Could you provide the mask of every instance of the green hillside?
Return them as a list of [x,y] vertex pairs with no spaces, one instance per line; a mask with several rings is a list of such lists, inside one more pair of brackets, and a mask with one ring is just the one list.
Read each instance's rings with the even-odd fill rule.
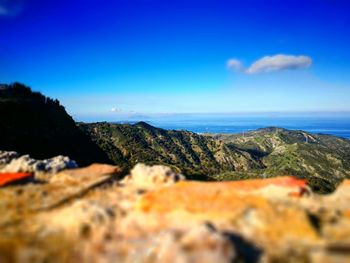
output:
[[[333,136],[307,133],[303,131],[293,131],[275,127],[261,129],[244,134],[228,135],[214,135],[210,137],[224,142],[228,145],[247,151],[260,160],[264,164],[265,168],[261,170],[253,171],[251,176],[265,176],[288,175],[294,175],[303,178],[310,178],[314,182],[316,188],[318,183],[324,188],[331,188],[344,178],[350,178],[350,140],[340,138]],[[231,179],[238,176],[234,173],[225,173],[227,174],[216,175],[215,179]]]
[[209,137],[186,131],[169,131],[154,127],[144,122],[140,122],[134,125],[124,124],[98,123],[86,124],[80,123],[79,127],[87,134],[107,153],[109,158],[119,165],[122,164],[126,167],[130,167],[138,162],[142,162],[150,164],[167,164],[181,171],[188,176],[202,179],[208,175],[228,171],[247,171],[253,169],[257,169],[262,167],[260,161],[256,159],[248,152]]
[[267,128],[247,133],[243,136],[239,134],[231,134],[201,135],[186,131],[169,131],[153,127],[145,122],[141,122],[133,125],[127,124],[95,123],[89,124],[80,123],[79,127],[104,151],[113,162],[126,168],[132,167],[135,163],[140,162],[151,164],[164,164],[169,165],[182,172],[190,178],[204,180],[236,180],[250,178],[260,178],[284,175],[292,175],[309,180],[315,190],[326,192],[330,191],[343,179],[350,176],[350,141],[332,136],[311,134],[301,131],[292,131],[279,128]]

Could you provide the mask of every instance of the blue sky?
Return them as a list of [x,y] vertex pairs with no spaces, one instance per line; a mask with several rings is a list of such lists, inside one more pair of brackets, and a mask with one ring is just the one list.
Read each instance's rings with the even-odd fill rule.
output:
[[134,114],[214,112],[302,112],[307,111],[350,112],[350,2],[346,0],[295,0],[291,1],[269,0],[199,0],[44,0],[0,0],[0,82],[20,81],[45,94],[58,99],[76,119],[111,119]]

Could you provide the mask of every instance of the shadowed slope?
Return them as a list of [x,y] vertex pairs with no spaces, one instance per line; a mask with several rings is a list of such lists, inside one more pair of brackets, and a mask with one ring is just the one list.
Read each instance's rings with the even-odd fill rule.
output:
[[11,85],[0,85],[0,150],[7,150],[16,151],[22,154],[29,154],[34,157],[40,159],[49,158],[58,155],[67,155],[76,160],[81,165],[85,165],[94,162],[110,162],[105,154],[84,134],[77,128],[73,119],[68,115],[63,106],[60,105],[59,101],[48,98],[37,92],[33,92],[27,87],[19,83],[15,83]]

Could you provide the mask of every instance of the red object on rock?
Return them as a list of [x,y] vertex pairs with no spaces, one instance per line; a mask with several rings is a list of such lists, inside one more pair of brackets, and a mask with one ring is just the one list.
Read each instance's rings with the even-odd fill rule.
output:
[[18,182],[22,180],[31,179],[33,179],[33,174],[31,173],[0,173],[0,187],[8,184]]

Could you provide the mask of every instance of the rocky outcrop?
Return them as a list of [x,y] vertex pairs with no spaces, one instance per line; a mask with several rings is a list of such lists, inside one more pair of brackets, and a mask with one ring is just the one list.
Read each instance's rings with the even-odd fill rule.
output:
[[49,159],[41,160],[36,160],[32,158],[28,155],[22,155],[24,156],[16,157],[12,158],[11,161],[5,164],[6,158],[2,159],[3,166],[0,170],[0,172],[13,172],[11,173],[17,172],[40,173],[51,173],[53,174],[65,169],[71,169],[79,167],[76,162],[68,157],[64,156],[57,156]]
[[122,170],[117,166],[110,165],[104,164],[97,164],[97,163],[91,165],[87,167],[76,169],[68,169],[58,173],[50,177],[50,183],[54,183],[59,182],[66,183],[68,184],[73,182],[78,183],[80,182],[78,181],[85,181],[91,179],[95,179],[101,176],[116,175],[121,174]]
[[33,262],[209,262],[345,262],[350,261],[350,194],[350,182],[344,181],[332,195],[321,195],[311,192],[306,181],[289,177],[229,182],[200,182],[184,180],[183,176],[165,166],[148,166],[139,164],[123,179],[120,168],[113,166],[97,164],[88,167],[64,170],[48,177],[39,184],[10,185],[0,188],[0,229],[0,262],[28,263]]
[[148,166],[143,164],[138,164],[130,171],[130,175],[127,175],[120,183],[140,189],[150,190],[162,186],[168,186],[173,184],[181,180],[185,180],[185,176],[178,174],[173,171],[168,167],[159,165],[152,166]]
[[[114,166],[98,164],[94,164],[88,167],[75,169],[68,169],[56,174],[51,174],[48,176],[41,175],[39,184],[36,181],[23,184],[9,185],[0,189],[0,211],[2,215],[0,218],[0,228],[5,230],[8,225],[12,231],[19,233],[28,228],[21,226],[17,226],[18,223],[29,223],[29,230],[33,225],[30,224],[32,218],[46,213],[69,204],[74,200],[81,198],[85,194],[119,176],[122,172],[118,167]],[[55,228],[48,227],[47,231],[56,231]],[[43,225],[37,224],[41,228],[46,225],[42,221]],[[0,178],[6,174],[0,173]],[[14,224],[15,228],[11,228]],[[39,235],[38,231],[36,234]]]
[[11,162],[11,160],[16,159],[14,158],[18,158],[18,156],[19,156],[17,152],[11,151],[1,151],[0,149],[0,167],[7,164]]
[[36,160],[27,155],[20,156],[18,153],[14,152],[4,151],[0,151],[0,186],[1,186],[13,183],[25,183],[38,181],[57,173],[62,170],[67,169],[72,169],[78,167],[75,161],[70,159],[69,157],[61,156],[57,156],[49,159],[43,160]]

